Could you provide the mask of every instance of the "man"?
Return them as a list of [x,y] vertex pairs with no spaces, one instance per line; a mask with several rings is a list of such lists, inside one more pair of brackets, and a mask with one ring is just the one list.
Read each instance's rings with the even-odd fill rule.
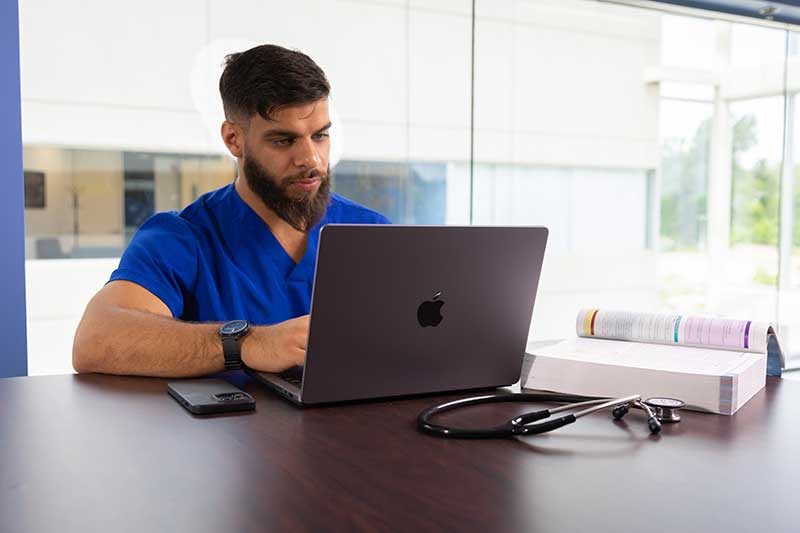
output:
[[122,257],[118,269],[88,305],[75,335],[72,364],[77,371],[172,377],[201,376],[244,365],[260,371],[277,372],[304,363],[308,332],[310,299],[320,228],[327,223],[389,223],[384,216],[330,192],[328,82],[322,70],[306,55],[270,44],[228,56],[219,84],[226,118],[221,127],[222,140],[237,161],[239,173],[234,183],[201,196],[180,213],[157,213],[140,227]]

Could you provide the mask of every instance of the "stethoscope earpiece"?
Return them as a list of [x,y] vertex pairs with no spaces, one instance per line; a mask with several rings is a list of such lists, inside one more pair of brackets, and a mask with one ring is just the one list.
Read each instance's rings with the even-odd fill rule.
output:
[[614,419],[619,420],[623,418],[629,411],[630,409],[628,404],[617,406],[612,412]]
[[650,432],[654,435],[659,433],[662,427],[661,423],[656,416],[652,416],[648,418],[648,425]]
[[[659,421],[657,413],[652,410],[650,406],[640,400],[637,400],[632,403],[637,407],[642,409],[647,413],[648,419],[648,427],[651,434],[656,434],[660,432],[661,428],[661,422]],[[621,420],[630,410],[630,404],[626,403],[626,404],[619,405],[612,410],[612,415],[615,420]]]

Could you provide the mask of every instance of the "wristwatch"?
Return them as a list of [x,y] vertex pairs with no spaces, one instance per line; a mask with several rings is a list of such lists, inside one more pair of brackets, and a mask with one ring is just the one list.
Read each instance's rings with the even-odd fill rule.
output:
[[222,343],[226,370],[237,370],[243,368],[243,364],[241,354],[241,344],[243,339],[249,332],[250,325],[248,321],[244,320],[234,320],[223,324],[219,331],[219,335]]

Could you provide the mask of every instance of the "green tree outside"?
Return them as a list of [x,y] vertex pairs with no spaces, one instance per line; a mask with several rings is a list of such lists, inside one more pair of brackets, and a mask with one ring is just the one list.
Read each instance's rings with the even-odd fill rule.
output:
[[[702,122],[689,142],[667,142],[662,149],[662,171],[661,224],[662,250],[695,250],[704,248],[706,243],[706,229],[710,135],[711,118]],[[732,155],[731,243],[777,245],[779,229],[780,187],[780,168],[763,159],[758,161],[750,170],[743,167],[741,160],[742,154],[758,143],[756,118],[752,115],[745,115],[738,119],[733,127]],[[800,246],[800,195],[795,195],[795,221],[793,229],[793,243]],[[800,172],[795,172],[795,190],[800,192]]]

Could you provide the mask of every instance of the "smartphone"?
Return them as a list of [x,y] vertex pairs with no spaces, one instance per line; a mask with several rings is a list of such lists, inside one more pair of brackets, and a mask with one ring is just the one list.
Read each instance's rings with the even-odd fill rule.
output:
[[189,379],[168,383],[168,392],[171,396],[190,412],[194,414],[208,414],[255,410],[255,400],[251,395],[221,379]]

